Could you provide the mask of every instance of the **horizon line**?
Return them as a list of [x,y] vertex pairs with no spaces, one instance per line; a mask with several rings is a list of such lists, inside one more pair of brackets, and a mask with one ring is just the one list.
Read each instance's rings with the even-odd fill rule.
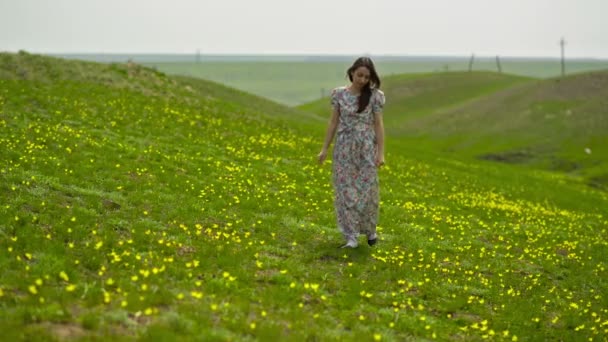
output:
[[[498,57],[502,58],[529,59],[554,59],[558,60],[562,57],[551,55],[517,55],[483,54],[410,54],[388,53],[331,53],[327,52],[313,53],[294,52],[274,53],[226,52],[228,53],[218,52],[209,53],[189,52],[190,53],[182,52],[88,52],[84,51],[80,52],[38,52],[21,49],[17,51],[0,50],[0,52],[16,53],[23,52],[32,54],[51,55],[65,55],[114,56],[160,56],[164,55],[169,56],[189,56],[194,57],[198,56],[203,57],[207,56],[212,57],[312,57],[341,58],[351,58],[361,56],[365,56],[385,58],[471,58],[472,55],[475,58],[494,58]],[[604,61],[608,61],[608,56],[596,56],[574,55],[570,56],[566,55],[564,59],[587,59]]]

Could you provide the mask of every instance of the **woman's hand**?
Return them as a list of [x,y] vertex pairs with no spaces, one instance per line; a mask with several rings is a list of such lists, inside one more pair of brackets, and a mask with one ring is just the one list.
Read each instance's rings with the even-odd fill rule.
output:
[[376,161],[375,162],[377,167],[380,167],[385,165],[384,155],[380,154],[379,153],[376,157]]
[[318,153],[318,158],[319,164],[323,164],[327,156],[327,149],[323,148],[319,154]]

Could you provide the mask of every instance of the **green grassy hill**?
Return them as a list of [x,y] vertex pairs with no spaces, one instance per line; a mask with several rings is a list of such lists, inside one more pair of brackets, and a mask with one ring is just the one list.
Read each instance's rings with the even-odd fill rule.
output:
[[[392,132],[414,120],[424,117],[437,112],[450,109],[460,104],[468,102],[505,88],[532,80],[529,78],[485,72],[451,72],[447,73],[415,74],[408,74],[392,76],[382,79],[382,89],[385,93],[388,100],[384,115],[385,124],[388,131]],[[329,98],[325,98],[299,106],[297,108],[327,117],[329,113]]]
[[[461,150],[469,154],[513,162],[537,164],[543,167],[594,177],[608,185],[608,71],[573,75],[565,78],[534,81],[497,92],[454,107],[447,110],[441,109],[418,120],[406,122],[401,128],[401,132],[408,134],[422,134],[439,139],[448,138],[449,143],[443,145],[453,150]],[[400,106],[405,111],[406,106]]]
[[72,60],[61,60],[60,64],[56,58],[44,58],[24,52],[17,55],[4,53],[0,53],[0,78],[10,80],[28,80],[45,83],[61,81],[92,83],[118,89],[126,89],[140,92],[146,95],[153,95],[164,96],[169,99],[177,97],[181,99],[186,95],[198,97],[202,96],[209,99],[218,98],[230,99],[230,104],[249,107],[249,111],[264,115],[279,116],[289,119],[295,119],[300,124],[307,124],[311,122],[317,122],[321,119],[308,112],[304,112],[278,104],[264,98],[210,81],[201,82],[200,79],[179,75],[170,77],[163,73],[134,63],[120,64],[116,63],[104,64]]
[[0,270],[0,330],[6,340],[279,340],[382,340],[386,341],[465,340],[604,340],[608,334],[607,265],[608,195],[567,177],[556,174],[482,162],[465,162],[432,153],[413,153],[423,147],[389,144],[388,166],[380,171],[382,199],[378,247],[338,250],[341,239],[335,227],[329,164],[319,168],[314,159],[323,139],[324,123],[309,115],[210,82],[172,77],[135,65],[102,65],[21,54],[0,54]]
[[[411,144],[424,145],[423,150],[449,151],[458,157],[478,158],[511,163],[530,165],[544,169],[562,171],[575,176],[582,176],[592,186],[607,188],[608,182],[608,72],[598,71],[573,75],[563,78],[539,80],[493,73],[452,73],[417,75],[403,75],[388,77],[383,85],[388,101],[385,111],[385,124],[388,135]],[[303,110],[327,116],[329,107],[327,98],[297,107]]]
[[[236,56],[228,57],[223,59],[219,56],[202,56],[200,62],[195,62],[195,55],[187,63],[185,58],[178,62],[145,62],[146,66],[153,67],[168,74],[186,75],[211,80],[262,96],[287,105],[294,106],[314,101],[324,96],[334,87],[348,82],[345,72],[356,56],[347,57],[315,56],[242,56],[242,60]],[[461,72],[469,70],[469,57],[401,57],[375,56],[374,60],[378,71],[383,77],[404,74],[455,71]],[[538,78],[548,78],[560,75],[561,68],[559,58],[510,58],[506,57],[501,59],[502,69],[507,74]],[[567,73],[608,69],[608,60],[578,59],[568,59],[566,65]],[[497,71],[495,58],[481,57],[477,56],[472,69],[478,71]],[[72,57],[105,60],[113,56],[79,55]],[[133,55],[136,61],[140,57],[142,62],[155,56],[142,56]],[[116,57],[122,61],[127,61],[129,56]]]

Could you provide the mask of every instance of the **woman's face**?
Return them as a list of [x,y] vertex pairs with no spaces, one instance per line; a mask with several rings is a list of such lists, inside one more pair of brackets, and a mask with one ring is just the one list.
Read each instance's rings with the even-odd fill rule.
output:
[[354,70],[352,74],[352,82],[354,86],[358,88],[362,88],[369,82],[370,78],[370,72],[368,68],[363,66],[361,66]]

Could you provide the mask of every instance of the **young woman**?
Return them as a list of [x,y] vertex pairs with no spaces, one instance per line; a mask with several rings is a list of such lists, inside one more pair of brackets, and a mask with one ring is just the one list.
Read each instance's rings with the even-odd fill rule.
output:
[[338,226],[346,241],[342,248],[355,248],[358,244],[357,238],[361,234],[366,234],[369,246],[373,246],[377,241],[376,227],[378,218],[379,196],[378,168],[384,165],[384,130],[382,112],[385,101],[384,93],[379,89],[381,83],[371,58],[361,57],[346,71],[351,84],[333,89],[331,97],[332,112],[323,147],[317,158],[322,165],[327,156],[329,146],[336,136],[333,152],[333,182],[335,193],[335,206]]

